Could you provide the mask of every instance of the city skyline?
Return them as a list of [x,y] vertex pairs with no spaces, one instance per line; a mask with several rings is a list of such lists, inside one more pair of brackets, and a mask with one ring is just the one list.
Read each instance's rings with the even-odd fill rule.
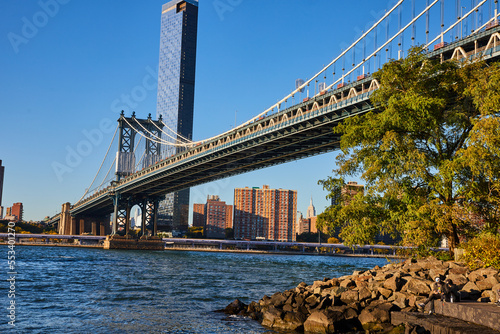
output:
[[[3,105],[1,113],[2,123],[17,124],[26,119],[24,130],[30,135],[22,135],[13,127],[2,127],[1,140],[0,156],[6,168],[3,203],[23,202],[26,220],[38,220],[57,213],[64,202],[75,203],[88,187],[100,164],[116,126],[119,110],[124,109],[129,116],[134,110],[141,119],[156,111],[156,85],[159,45],[160,18],[159,11],[165,0],[142,4],[126,1],[119,6],[104,3],[97,5],[72,2],[52,2],[48,0],[42,4],[57,3],[52,8],[35,3],[21,6],[10,0],[0,5],[3,22],[0,32],[5,38],[0,42],[2,64],[10,64],[1,80]],[[202,0],[200,7],[194,125],[195,141],[223,132],[253,117],[293,89],[297,78],[307,78],[329,61],[371,21],[389,7],[390,3],[376,4],[366,1],[367,11],[356,13],[354,5],[318,1],[313,4],[291,1],[286,7],[278,6],[262,12],[258,4],[246,2],[221,8]],[[234,188],[267,184],[274,188],[296,189],[298,193],[298,210],[305,213],[311,196],[319,213],[329,204],[317,181],[331,175],[336,163],[334,152],[221,180],[192,188],[190,207],[211,193],[227,199]],[[319,44],[327,34],[312,26],[303,26],[293,19],[307,10],[312,11],[326,28],[344,25],[353,27],[349,36],[328,35],[332,40],[317,50],[297,54],[294,50],[299,43]],[[340,6],[349,14],[334,24],[329,13]],[[94,17],[94,24],[84,31],[78,27],[84,26],[89,14]],[[255,15],[260,15],[262,23],[255,25]]]

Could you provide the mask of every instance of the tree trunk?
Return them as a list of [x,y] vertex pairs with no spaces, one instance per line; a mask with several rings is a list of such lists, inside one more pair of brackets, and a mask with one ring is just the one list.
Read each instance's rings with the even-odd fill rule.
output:
[[459,244],[459,239],[456,225],[452,223],[451,225],[450,232],[448,237],[449,245],[449,253],[452,258],[454,258],[454,253],[455,249]]

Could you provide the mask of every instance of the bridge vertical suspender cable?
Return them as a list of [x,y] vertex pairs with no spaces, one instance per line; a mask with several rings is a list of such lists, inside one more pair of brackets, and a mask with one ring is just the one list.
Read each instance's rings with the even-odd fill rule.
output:
[[89,187],[88,187],[83,195],[77,202],[80,202],[87,194],[91,188],[97,177],[105,161],[113,142],[115,137],[118,130],[118,125],[115,130],[114,134],[106,153],[104,158],[98,170]]

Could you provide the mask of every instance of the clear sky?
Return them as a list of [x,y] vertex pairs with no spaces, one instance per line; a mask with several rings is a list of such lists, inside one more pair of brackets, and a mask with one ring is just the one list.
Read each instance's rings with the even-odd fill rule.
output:
[[[139,118],[146,118],[149,113],[156,116],[156,70],[158,65],[161,7],[165,0],[100,0],[1,0],[0,6],[0,157],[5,167],[3,206],[10,206],[15,202],[23,202],[26,220],[36,220],[58,213],[63,202],[76,202],[90,184],[105,154],[114,131],[119,110],[124,109],[128,116],[134,110]],[[194,140],[201,140],[225,131],[261,112],[294,89],[296,78],[307,79],[328,63],[396,2],[381,0],[336,1],[328,0],[200,0],[194,122]],[[317,181],[333,174],[336,153],[332,152],[195,187],[191,191],[191,203],[204,203],[208,194],[216,194],[231,205],[233,201],[233,188],[268,184],[271,188],[293,189],[298,191],[298,210],[305,214],[312,195],[318,214],[328,205],[324,192]],[[81,152],[76,159],[71,152]]]

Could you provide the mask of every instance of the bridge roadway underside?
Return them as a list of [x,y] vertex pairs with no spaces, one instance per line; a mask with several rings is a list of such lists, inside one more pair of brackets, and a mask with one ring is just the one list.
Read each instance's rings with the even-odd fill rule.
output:
[[[276,129],[233,141],[218,148],[199,154],[179,162],[139,176],[132,181],[116,186],[115,191],[120,193],[120,198],[136,200],[142,198],[151,198],[216,180],[283,163],[332,151],[339,148],[340,135],[334,133],[333,128],[338,122],[347,117],[368,112],[374,109],[369,100],[370,93],[335,108],[326,107],[291,121],[285,125],[277,125]],[[71,215],[77,215],[92,211],[92,214],[101,214],[113,212],[113,201],[109,195],[103,195],[81,207],[72,208]],[[296,171],[298,178],[302,171]]]

